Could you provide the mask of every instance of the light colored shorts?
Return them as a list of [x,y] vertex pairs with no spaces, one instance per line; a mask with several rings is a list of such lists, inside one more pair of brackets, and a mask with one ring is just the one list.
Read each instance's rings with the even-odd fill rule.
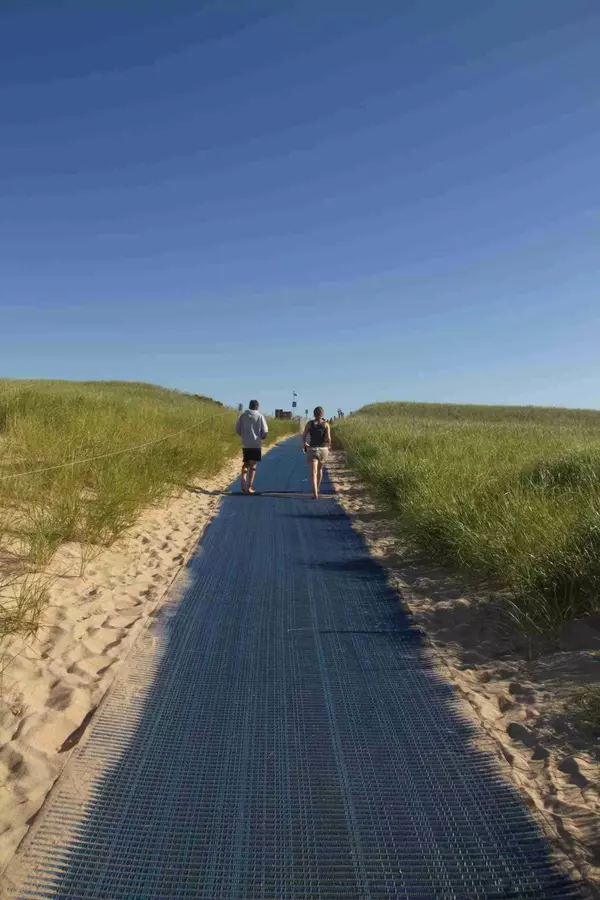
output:
[[307,452],[307,456],[309,461],[316,460],[322,464],[326,463],[328,458],[329,452],[329,448],[325,447],[309,448]]

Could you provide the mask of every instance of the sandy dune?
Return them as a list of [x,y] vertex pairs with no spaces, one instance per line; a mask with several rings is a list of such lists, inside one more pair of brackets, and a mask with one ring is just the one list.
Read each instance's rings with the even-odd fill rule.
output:
[[391,520],[346,465],[343,452],[334,453],[328,468],[342,505],[388,575],[390,581],[433,646],[440,665],[471,708],[476,721],[494,740],[500,765],[519,789],[547,832],[563,864],[576,867],[576,875],[582,874],[590,886],[590,896],[600,896],[600,740],[578,728],[568,713],[568,696],[573,685],[600,681],[600,627],[600,623],[573,622],[565,630],[559,647],[525,637],[508,621],[501,596],[477,592],[448,571],[416,557],[404,547]]
[[239,473],[239,461],[230,462],[216,479],[204,480],[199,491],[187,491],[164,507],[149,510],[121,540],[92,559],[81,577],[81,550],[79,545],[63,545],[52,563],[51,602],[37,637],[28,643],[14,642],[3,647],[2,679],[0,697],[0,871],[6,867],[74,747],[132,645],[159,606],[209,520],[217,510],[223,491]]

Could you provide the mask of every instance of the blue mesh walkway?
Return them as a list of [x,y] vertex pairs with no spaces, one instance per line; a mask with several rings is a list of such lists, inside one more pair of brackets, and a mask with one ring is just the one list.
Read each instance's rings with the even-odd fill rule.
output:
[[296,494],[308,489],[306,465],[296,439],[270,451],[257,476],[258,497],[228,496],[189,566],[189,581],[181,600],[168,605],[102,706],[20,855],[26,876],[17,897],[71,900],[226,900],[339,900],[397,898],[444,900],[576,897],[575,888],[553,866],[547,845],[516,793],[500,776],[491,754],[481,749],[482,738],[462,716],[452,689],[436,674],[426,648],[333,496],[316,501]]

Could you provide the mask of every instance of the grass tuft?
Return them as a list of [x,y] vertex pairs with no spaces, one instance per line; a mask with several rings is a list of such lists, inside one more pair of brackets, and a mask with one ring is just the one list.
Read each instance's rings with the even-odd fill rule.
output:
[[583,686],[574,691],[568,702],[568,709],[582,725],[600,735],[600,684],[592,684]]

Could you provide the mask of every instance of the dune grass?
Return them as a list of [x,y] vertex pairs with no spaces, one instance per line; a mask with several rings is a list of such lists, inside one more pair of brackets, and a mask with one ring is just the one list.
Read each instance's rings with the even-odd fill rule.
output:
[[335,438],[348,452],[350,462],[396,514],[402,531],[413,544],[435,559],[498,580],[511,592],[514,617],[554,635],[565,621],[600,609],[600,411],[537,408],[457,406],[430,404],[385,403],[369,406],[335,426]]
[[[88,548],[107,546],[135,522],[143,509],[158,503],[196,479],[216,473],[227,460],[239,452],[239,440],[234,432],[236,412],[200,395],[188,395],[150,385],[113,382],[34,382],[0,380],[0,635],[33,633],[44,603],[44,581],[33,576],[48,563],[60,545],[73,540]],[[273,441],[295,426],[288,421],[270,420],[269,441]],[[123,453],[119,452],[144,444],[148,446]],[[51,470],[29,475],[32,470],[47,469]]]
[[575,719],[585,728],[593,731],[600,736],[600,684],[593,684],[579,687],[569,698],[566,708],[567,712],[574,715]]

